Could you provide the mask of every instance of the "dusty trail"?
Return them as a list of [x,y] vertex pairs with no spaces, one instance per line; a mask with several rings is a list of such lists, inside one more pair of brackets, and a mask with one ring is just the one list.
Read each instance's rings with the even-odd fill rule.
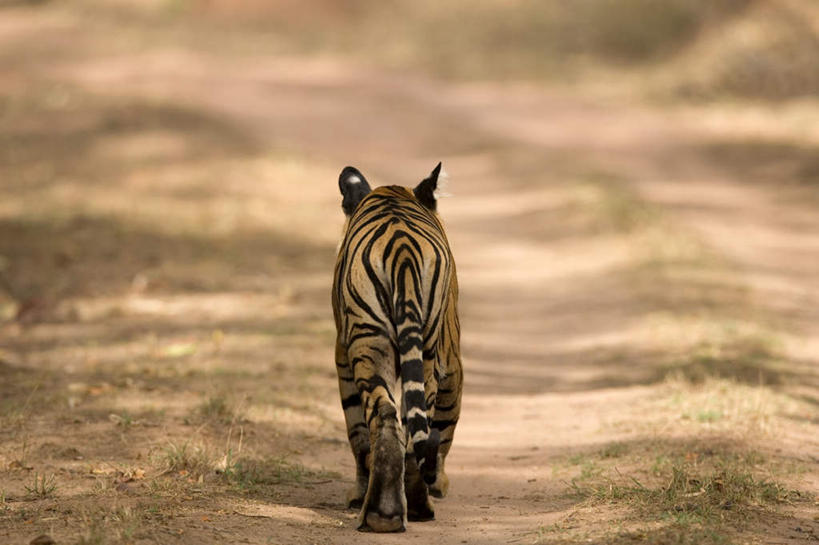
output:
[[[22,334],[4,333],[14,367],[60,370],[64,360],[50,358],[47,345],[63,326],[68,344],[73,334],[88,339],[119,323],[124,328],[179,327],[201,332],[270,328],[272,319],[312,325],[319,341],[297,332],[281,346],[263,340],[236,363],[257,378],[230,383],[234,393],[246,386],[260,396],[259,380],[285,383],[298,360],[267,368],[271,350],[304,360],[310,377],[301,395],[315,396],[314,415],[297,404],[290,406],[295,422],[252,425],[259,413],[247,413],[260,449],[289,447],[304,465],[340,472],[342,480],[318,478],[313,486],[284,488],[275,498],[198,495],[163,525],[185,532],[180,542],[321,543],[528,543],[558,539],[542,529],[558,525],[572,540],[597,539],[610,524],[622,524],[622,508],[591,508],[567,492],[580,459],[614,448],[626,451],[622,471],[666,448],[682,448],[701,437],[772,451],[805,465],[797,486],[818,486],[819,421],[813,416],[751,439],[744,423],[707,426],[679,420],[680,409],[668,403],[675,387],[664,379],[671,371],[688,371],[686,356],[709,334],[707,319],[751,313],[778,332],[788,364],[764,374],[765,381],[816,409],[819,328],[819,220],[804,201],[772,184],[746,183],[739,172],[697,151],[696,142],[721,137],[680,112],[597,101],[553,91],[483,85],[448,85],[418,76],[379,72],[336,59],[266,58],[235,59],[159,46],[147,52],[81,55],[29,66],[22,72],[32,81],[57,81],[99,101],[168,104],[205,113],[248,142],[254,168],[238,160],[219,170],[227,180],[213,180],[194,165],[180,165],[174,180],[189,171],[201,179],[164,200],[163,169],[136,171],[122,187],[100,185],[101,202],[90,202],[80,176],[46,197],[85,208],[86,213],[138,218],[148,225],[170,212],[199,222],[197,203],[217,220],[227,209],[238,228],[256,225],[282,238],[242,250],[244,257],[280,244],[270,262],[271,272],[224,274],[218,262],[194,274],[216,281],[212,296],[130,293],[126,303],[88,295],[74,297],[80,325],[34,325]],[[437,520],[429,524],[412,523],[404,536],[358,535],[340,501],[353,472],[332,378],[328,290],[333,238],[342,224],[333,176],[345,163],[359,166],[376,183],[413,184],[439,160],[452,175],[456,197],[440,204],[460,273],[466,378],[463,412],[450,458],[451,497],[437,503]],[[800,507],[747,531],[752,539],[794,542],[792,527],[819,528],[811,513]],[[161,398],[178,395],[179,408],[196,404],[182,382],[146,396],[176,419],[145,437],[158,443],[162,430],[179,428],[178,411]],[[124,157],[146,144],[138,139],[111,139],[103,152]],[[176,146],[197,146],[169,134],[155,154],[172,165]],[[265,156],[296,156],[295,168],[266,171]],[[102,346],[97,376],[115,376],[119,362],[106,360]],[[0,530],[19,541],[27,529],[7,518]],[[219,193],[247,198],[239,209],[220,208]],[[130,199],[146,198],[147,206],[132,208],[116,199],[120,191]],[[693,326],[702,337],[668,340]],[[0,89],[12,93],[14,78],[4,78]],[[182,250],[157,246],[163,258]],[[32,190],[21,206],[43,196]],[[653,236],[674,234],[658,247]],[[200,191],[217,195],[202,205]],[[299,431],[317,421],[318,432]]]

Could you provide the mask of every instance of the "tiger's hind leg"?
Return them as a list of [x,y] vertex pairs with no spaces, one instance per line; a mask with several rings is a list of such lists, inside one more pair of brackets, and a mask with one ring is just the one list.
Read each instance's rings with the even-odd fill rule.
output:
[[356,481],[347,494],[347,507],[361,509],[367,489],[369,479],[368,458],[370,451],[370,444],[369,431],[364,419],[364,410],[359,391],[356,385],[352,368],[349,361],[346,348],[337,342],[336,351],[336,368],[338,376],[341,401],[344,413],[349,440],[356,463]]
[[447,375],[439,382],[435,404],[435,411],[431,427],[440,434],[435,481],[429,485],[429,492],[433,497],[442,498],[448,494],[449,480],[445,472],[445,460],[451,446],[456,426],[460,415],[462,386],[463,381],[461,360],[457,353],[452,353],[448,356]]
[[[430,500],[430,484],[436,481],[440,435],[437,429],[430,425],[429,434],[425,442],[424,465],[419,467],[417,455],[412,450],[407,453],[405,464],[405,486],[407,499],[408,519],[412,521],[423,521],[434,520],[434,508]],[[424,385],[424,393],[427,410],[427,417],[430,424],[434,423],[435,401],[437,392],[438,360],[434,347],[438,340],[432,339],[423,351]]]
[[364,419],[369,430],[370,453],[369,460],[369,478],[359,518],[359,531],[400,532],[405,531],[407,511],[404,483],[404,457],[406,449],[406,441],[398,413],[401,400],[401,385],[396,373],[395,354],[389,340],[382,344],[370,336],[352,345],[349,353],[350,361],[364,410]]
[[[405,459],[405,488],[406,492],[408,520],[413,521],[425,521],[434,520],[435,516],[434,509],[430,500],[428,486],[424,481],[414,453],[408,452]],[[429,456],[434,450],[433,456],[437,456],[437,443],[438,435],[435,430],[431,430],[427,451]],[[429,443],[435,443],[432,447]]]

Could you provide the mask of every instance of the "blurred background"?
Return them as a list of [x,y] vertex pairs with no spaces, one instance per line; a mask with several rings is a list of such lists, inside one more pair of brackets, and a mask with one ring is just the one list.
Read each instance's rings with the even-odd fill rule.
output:
[[[20,543],[46,532],[62,543],[247,542],[350,542],[355,524],[342,499],[354,473],[335,384],[329,286],[343,221],[336,176],[347,163],[360,168],[373,185],[415,185],[441,160],[456,195],[439,206],[459,269],[466,381],[464,413],[452,453],[453,497],[437,504],[439,524],[460,525],[452,541],[718,543],[817,539],[812,492],[819,489],[819,214],[819,4],[814,0],[489,0],[440,2],[295,0],[0,0],[0,538]],[[410,531],[431,540],[441,526],[413,524]]]

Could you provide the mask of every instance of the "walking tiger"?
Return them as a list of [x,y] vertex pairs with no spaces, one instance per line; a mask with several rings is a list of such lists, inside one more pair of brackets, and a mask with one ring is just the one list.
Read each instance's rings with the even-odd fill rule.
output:
[[435,514],[429,496],[444,497],[450,484],[443,468],[460,414],[462,383],[459,324],[457,310],[458,288],[455,266],[437,209],[441,163],[413,189],[397,186],[372,188],[356,168],[346,166],[338,177],[346,225],[335,268],[332,302],[337,332],[335,355],[341,401],[356,466],[356,482],[347,499],[350,507],[361,507],[357,528],[363,531],[390,532],[405,531],[407,521],[433,520]]

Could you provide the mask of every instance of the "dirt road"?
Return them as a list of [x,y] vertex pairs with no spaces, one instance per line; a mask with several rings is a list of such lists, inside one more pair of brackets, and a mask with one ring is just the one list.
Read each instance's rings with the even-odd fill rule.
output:
[[[814,493],[819,487],[819,309],[819,216],[815,214],[818,135],[790,118],[819,115],[811,105],[716,113],[707,107],[674,107],[606,99],[563,88],[444,83],[416,74],[392,73],[337,58],[297,58],[200,49],[133,28],[116,37],[104,22],[87,28],[70,10],[4,9],[0,90],[4,101],[0,239],[7,319],[0,328],[2,395],[0,542],[23,543],[44,532],[62,543],[459,543],[702,542],[795,543],[819,540]],[[410,524],[406,535],[358,535],[342,497],[354,474],[334,379],[329,283],[342,217],[335,179],[344,164],[357,165],[375,184],[416,184],[440,159],[451,176],[455,197],[440,204],[460,273],[466,378],[463,413],[450,457],[451,496],[436,503],[436,522]],[[712,469],[749,479],[744,498],[770,484],[776,492],[718,512],[690,512],[689,503],[712,492],[701,482]],[[669,491],[668,477],[681,467],[692,473],[680,509],[653,506],[649,490]],[[36,480],[53,475],[54,489]]]

